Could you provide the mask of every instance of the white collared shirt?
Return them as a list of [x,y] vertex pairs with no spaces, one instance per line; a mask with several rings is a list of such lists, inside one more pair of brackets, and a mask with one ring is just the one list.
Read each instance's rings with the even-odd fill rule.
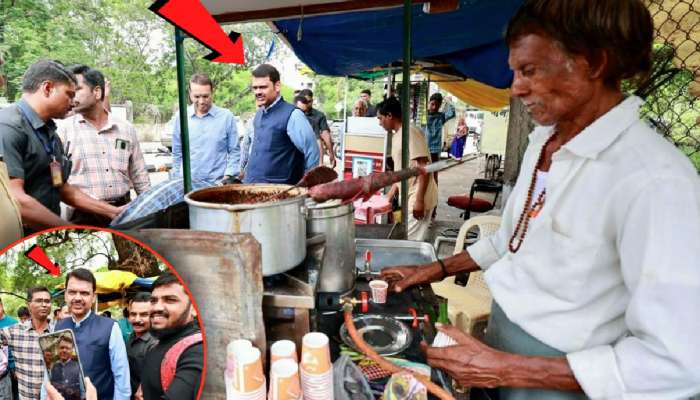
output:
[[511,321],[542,342],[565,353],[576,378],[588,396],[594,399],[679,399],[700,392],[700,193],[699,175],[686,157],[670,143],[640,120],[638,110],[643,100],[630,96],[554,153],[547,179],[547,195],[544,207],[538,216],[532,219],[520,250],[515,254],[508,252],[508,242],[522,210],[530,180],[541,148],[552,132],[551,127],[538,127],[531,135],[518,180],[504,209],[502,225],[497,234],[468,247],[469,255],[486,271],[484,276],[495,299]]

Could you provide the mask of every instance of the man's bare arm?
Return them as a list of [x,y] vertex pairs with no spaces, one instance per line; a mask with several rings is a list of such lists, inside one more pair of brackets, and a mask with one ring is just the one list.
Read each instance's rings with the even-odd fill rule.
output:
[[512,387],[538,389],[548,389],[564,391],[582,391],[565,357],[556,357],[528,356],[503,352],[490,347],[472,336],[466,334],[454,326],[442,326],[438,328],[459,343],[455,346],[438,348],[432,347],[426,349],[429,365],[444,370],[461,384],[467,386],[490,387]]
[[67,204],[75,208],[101,215],[112,219],[118,215],[121,209],[102,201],[97,200],[87,195],[75,186],[66,183],[61,188],[61,199]]
[[479,270],[479,267],[466,251],[464,251],[456,255],[451,256],[442,260],[445,267],[445,272],[438,261],[420,265],[409,265],[390,267],[382,269],[381,274],[382,278],[390,283],[395,291],[400,292],[411,286],[439,281],[443,279],[446,275],[449,276],[462,272],[471,272]]
[[19,204],[22,222],[25,225],[38,230],[59,226],[68,225],[68,221],[62,219],[46,207],[33,197],[27,194],[24,189],[24,179],[19,179],[15,178],[10,180],[10,188],[12,195]]

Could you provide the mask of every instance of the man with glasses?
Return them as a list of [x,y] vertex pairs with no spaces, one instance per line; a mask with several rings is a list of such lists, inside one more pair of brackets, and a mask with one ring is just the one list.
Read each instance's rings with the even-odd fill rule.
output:
[[42,352],[39,346],[38,337],[52,331],[48,321],[51,308],[51,296],[49,290],[42,286],[34,286],[27,291],[27,306],[31,316],[30,324],[27,328],[18,324],[0,331],[0,340],[8,344],[15,361],[15,372],[18,383],[19,395],[19,400],[33,400],[39,398],[44,372],[42,357]]

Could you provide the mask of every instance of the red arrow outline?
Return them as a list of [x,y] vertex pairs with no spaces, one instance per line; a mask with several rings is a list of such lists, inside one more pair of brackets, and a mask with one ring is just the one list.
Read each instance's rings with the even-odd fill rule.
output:
[[245,64],[242,36],[236,32],[231,32],[227,37],[225,32],[199,0],[157,0],[148,8],[153,12],[173,25],[186,33],[213,52],[203,58],[213,62]]
[[[61,272],[59,264],[51,261],[48,256],[43,249],[36,244],[33,244],[24,254],[27,259],[31,260],[38,265],[46,269],[50,275],[55,276],[60,276]],[[30,254],[35,251],[36,248],[41,253],[37,256]],[[39,259],[43,258],[44,260]]]

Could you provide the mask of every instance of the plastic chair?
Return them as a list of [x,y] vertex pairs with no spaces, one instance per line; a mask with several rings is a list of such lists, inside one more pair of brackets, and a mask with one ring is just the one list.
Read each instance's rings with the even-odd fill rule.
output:
[[[455,277],[449,277],[440,282],[432,283],[433,291],[438,295],[448,299],[448,315],[453,325],[470,334],[481,337],[490,314],[492,296],[484,280],[482,271],[477,271],[469,274],[466,287],[455,284]],[[475,227],[479,229],[480,238],[491,236],[498,230],[501,222],[501,216],[477,216],[466,221],[460,229],[453,255],[463,251],[465,240],[469,231]]]

